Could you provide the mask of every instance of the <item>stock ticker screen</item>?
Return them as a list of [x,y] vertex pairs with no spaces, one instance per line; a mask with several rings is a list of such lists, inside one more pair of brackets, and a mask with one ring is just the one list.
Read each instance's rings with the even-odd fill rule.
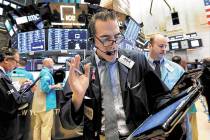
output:
[[37,30],[28,32],[18,33],[18,49],[20,53],[27,53],[33,51],[35,52],[40,51],[44,51],[45,49],[45,30],[43,29],[39,30]]
[[86,49],[87,45],[88,35],[87,29],[61,29],[51,28],[53,29],[48,29],[48,49],[49,51],[58,50],[64,50],[75,49],[77,50]]

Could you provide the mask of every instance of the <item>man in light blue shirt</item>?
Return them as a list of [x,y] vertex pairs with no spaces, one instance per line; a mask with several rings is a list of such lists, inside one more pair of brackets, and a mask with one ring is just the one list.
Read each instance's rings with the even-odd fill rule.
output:
[[149,51],[148,60],[150,65],[155,69],[156,65],[154,62],[155,61],[159,61],[160,65],[161,79],[167,85],[169,89],[173,89],[172,88],[180,77],[181,77],[184,72],[185,72],[183,68],[177,64],[169,60],[164,57],[166,53],[166,47],[168,44],[167,39],[163,36],[159,34],[158,34],[151,37],[149,47]]
[[33,77],[32,73],[26,70],[25,67],[27,64],[27,59],[25,58],[21,58],[18,64],[17,68],[16,68],[12,71],[9,73],[8,72],[8,76],[13,80],[11,81],[15,83],[14,84],[19,91],[21,85],[27,80],[34,81],[34,77]]
[[[158,74],[157,68],[155,67],[159,67],[159,76],[164,83],[166,84],[169,89],[172,89],[173,87],[185,71],[181,66],[169,60],[164,57],[166,53],[166,48],[168,44],[168,42],[167,38],[160,34],[156,34],[150,38],[150,44],[148,45],[149,49],[149,54],[147,58],[149,63],[151,66],[156,72]],[[186,120],[187,120],[186,126],[188,131],[187,131],[186,138],[187,140],[191,140],[192,138],[191,134],[189,131],[190,129],[191,131],[191,126],[189,124],[189,118],[187,114]],[[157,63],[158,61],[158,65]]]

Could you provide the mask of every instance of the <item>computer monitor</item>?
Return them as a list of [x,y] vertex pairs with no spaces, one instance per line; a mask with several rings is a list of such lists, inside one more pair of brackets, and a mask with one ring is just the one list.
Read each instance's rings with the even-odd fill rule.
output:
[[171,41],[170,43],[169,41],[169,46],[170,50],[177,50],[181,49],[181,46],[180,41]]
[[70,50],[72,49],[77,50],[86,49],[87,45],[88,37],[88,33],[87,29],[66,29],[50,28],[52,29],[48,29],[48,49],[49,51],[56,50]]
[[124,35],[126,39],[131,40],[136,40],[141,27],[140,26],[133,18],[129,17],[128,20],[129,21],[125,21],[126,27],[126,29]]
[[32,51],[34,52],[41,51],[45,51],[45,30],[43,29],[39,30],[38,30],[26,32],[18,33],[18,49],[20,53],[27,53]]
[[57,63],[61,64],[65,64],[66,62],[67,61],[71,58],[73,57],[67,56],[58,56],[57,59]]
[[10,19],[6,19],[4,23],[6,29],[10,36],[11,38],[13,36],[18,32],[17,25],[13,23]]
[[192,39],[194,40],[189,40],[189,44],[190,48],[192,48],[201,47],[202,45],[202,40],[200,39]]
[[134,50],[132,49],[137,49],[136,42],[139,32],[141,28],[139,24],[140,23],[138,23],[132,18],[127,16],[125,19],[124,24],[125,32],[124,30],[125,41],[124,39],[120,45],[120,48]]
[[181,40],[181,49],[188,49],[189,47],[188,40]]

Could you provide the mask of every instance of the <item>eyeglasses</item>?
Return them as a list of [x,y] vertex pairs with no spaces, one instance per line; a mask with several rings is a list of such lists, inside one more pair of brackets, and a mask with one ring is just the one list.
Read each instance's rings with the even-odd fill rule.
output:
[[119,44],[125,39],[124,35],[120,33],[121,34],[117,34],[115,37],[115,40],[111,40],[106,38],[102,39],[98,38],[100,37],[95,36],[98,41],[103,44],[104,47],[108,47],[113,45],[114,43]]

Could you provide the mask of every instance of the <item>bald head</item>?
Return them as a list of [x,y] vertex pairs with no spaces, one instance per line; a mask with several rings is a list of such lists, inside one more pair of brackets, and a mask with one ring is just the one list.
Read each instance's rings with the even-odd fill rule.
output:
[[152,59],[156,60],[160,60],[165,55],[166,51],[166,46],[168,45],[168,41],[167,38],[160,34],[156,34],[154,35],[150,38],[150,42],[149,49],[150,54],[149,54]]
[[52,68],[54,66],[54,62],[52,58],[45,58],[43,61],[43,66],[48,68]]

